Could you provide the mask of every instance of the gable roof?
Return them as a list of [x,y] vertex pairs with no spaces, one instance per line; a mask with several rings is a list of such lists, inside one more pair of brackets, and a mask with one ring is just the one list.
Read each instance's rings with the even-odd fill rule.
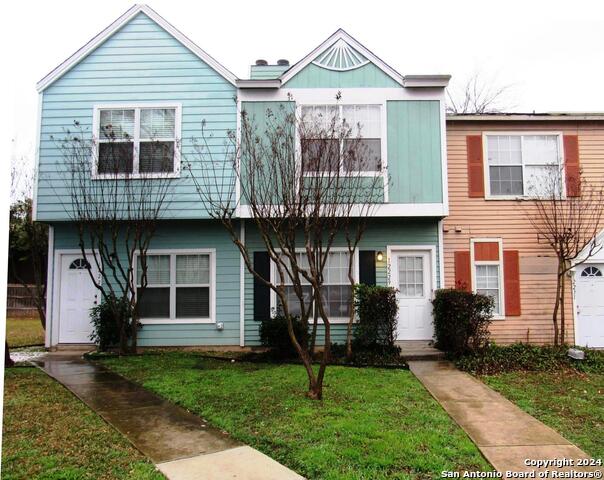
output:
[[38,92],[41,92],[71,69],[93,51],[118,30],[138,14],[142,12],[150,18],[198,57],[206,63],[234,86],[236,83],[236,76],[188,38],[147,5],[141,4],[135,4],[121,16],[82,47],[38,82],[36,86]]
[[282,84],[284,84],[308,65],[317,59],[320,61],[324,59],[318,55],[324,54],[338,42],[343,42],[354,49],[364,57],[359,59],[354,68],[364,65],[369,62],[371,62],[402,86],[404,86],[404,77],[382,60],[361,44],[345,31],[340,28],[306,56],[281,75]]

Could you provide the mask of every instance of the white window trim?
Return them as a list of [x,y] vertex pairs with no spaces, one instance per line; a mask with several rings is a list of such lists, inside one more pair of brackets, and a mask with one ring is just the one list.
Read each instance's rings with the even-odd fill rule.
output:
[[[93,119],[92,136],[95,150],[91,159],[91,176],[92,180],[113,179],[168,178],[179,178],[181,169],[181,158],[179,147],[181,140],[182,112],[182,104],[178,102],[126,102],[122,103],[117,103],[95,104],[93,107]],[[99,174],[97,170],[97,166],[99,151],[99,142],[98,134],[100,123],[100,111],[108,109],[128,109],[135,110],[135,118],[133,142],[133,172],[137,172],[130,174]],[[174,170],[170,172],[144,173],[142,174],[138,172],[139,167],[140,123],[140,109],[170,108],[175,109],[174,158]]]
[[[503,242],[502,238],[472,238],[470,241],[470,250],[471,278],[472,290],[475,294],[477,292],[476,281],[476,265],[495,265],[499,266],[499,299],[500,313],[492,315],[493,320],[505,320],[505,300],[504,283],[503,260]],[[474,248],[476,243],[498,243],[498,252],[499,260],[495,261],[476,261]]]
[[[140,323],[144,325],[163,324],[216,324],[216,249],[149,249],[146,256],[155,255],[170,255],[170,313],[172,318],[167,318],[139,319]],[[178,255],[197,255],[200,254],[209,254],[210,260],[210,316],[207,318],[194,318],[178,319],[175,317],[176,307],[176,264],[175,257]],[[138,283],[138,275],[137,271],[138,261],[138,252],[134,257],[134,263],[133,268],[134,280]],[[181,287],[187,286],[182,283]]]
[[[296,102],[296,115],[302,119],[302,109],[308,107],[338,106],[338,117],[343,119],[343,106],[370,106],[379,108],[380,126],[380,156],[381,170],[375,171],[346,170],[341,164],[339,170],[342,179],[349,175],[372,178],[375,177],[383,177],[386,170],[384,160],[384,155],[386,151],[386,140],[384,132],[383,113],[386,108],[385,104],[379,103],[339,102],[335,100],[332,102],[310,103],[300,103]],[[306,172],[305,176],[321,176],[325,174],[320,171],[316,173],[312,172]],[[301,146],[299,132],[296,132],[296,145]],[[343,142],[340,142],[340,152],[343,148]],[[302,162],[300,149],[299,156],[299,161]],[[366,138],[362,136],[359,138],[363,139]],[[368,137],[368,139],[373,139],[373,137]]]
[[[386,258],[388,285],[398,290],[398,285],[394,285],[394,279],[392,273],[397,266],[393,264],[392,260],[393,256],[401,252],[405,255],[413,255],[413,253],[429,253],[430,264],[429,265],[430,270],[429,275],[431,282],[431,288],[427,298],[433,299],[438,285],[437,270],[437,251],[435,245],[424,244],[413,245],[388,245],[386,248]],[[443,271],[442,265],[441,263],[439,271]],[[440,257],[439,262],[442,262],[442,257]]]
[[[491,195],[489,160],[488,157],[488,136],[521,136],[521,157],[522,155],[523,142],[522,137],[531,136],[557,136],[559,160],[559,167],[564,173],[565,169],[565,161],[563,143],[563,132],[557,131],[490,131],[482,133],[483,163],[483,170],[485,190],[485,200],[528,200],[535,199],[535,196],[525,194],[521,195]],[[565,175],[562,175],[562,199],[566,199],[566,192]],[[525,165],[523,158],[522,163],[523,192],[525,189],[525,180],[526,176],[524,175]]]
[[[357,248],[353,254],[354,262],[353,274],[354,276],[355,284],[358,284],[359,278],[359,268],[358,255],[359,249]],[[275,291],[271,289],[270,292],[270,305],[271,311],[276,310],[278,302],[277,301],[277,296]],[[271,267],[270,274],[271,282],[275,284],[278,274],[276,265],[271,259]],[[337,317],[329,319],[330,324],[343,324],[348,323],[349,319],[348,317]],[[348,252],[348,247],[332,247],[329,252]],[[296,249],[296,253],[305,253],[305,248]],[[323,324],[322,318],[318,318],[318,324]]]

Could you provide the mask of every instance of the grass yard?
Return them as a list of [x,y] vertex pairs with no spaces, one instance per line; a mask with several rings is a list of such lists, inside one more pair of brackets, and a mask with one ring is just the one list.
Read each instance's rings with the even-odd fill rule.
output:
[[216,426],[258,449],[310,479],[419,479],[439,477],[442,470],[490,470],[489,466],[472,442],[431,397],[409,371],[399,370],[329,367],[326,375],[324,400],[320,402],[305,398],[306,375],[301,366],[235,363],[203,358],[196,353],[174,352],[133,357],[109,358],[104,361],[110,368],[174,402],[202,416]]
[[481,377],[485,383],[505,396],[527,412],[554,429],[595,458],[604,458],[604,388],[604,374],[596,373],[576,373],[572,371],[563,371],[559,373],[529,372],[515,372]]
[[35,368],[21,367],[5,370],[4,415],[2,446],[2,480],[33,479],[47,480],[104,479],[159,480],[165,477],[117,432],[60,385]]
[[6,337],[10,348],[14,348],[29,345],[44,345],[44,330],[38,317],[32,318],[10,317],[6,319]]

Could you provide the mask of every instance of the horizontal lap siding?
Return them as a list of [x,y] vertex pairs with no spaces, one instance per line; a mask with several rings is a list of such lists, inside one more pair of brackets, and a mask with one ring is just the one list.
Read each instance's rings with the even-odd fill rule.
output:
[[336,71],[326,69],[311,63],[290,79],[285,85],[288,88],[359,88],[363,87],[370,88],[395,88],[402,86],[372,63],[347,71]]
[[[552,314],[556,287],[555,258],[551,249],[546,245],[537,241],[537,235],[526,215],[536,215],[536,211],[528,202],[504,201],[468,197],[468,170],[466,140],[466,135],[480,135],[486,131],[545,131],[562,132],[569,135],[578,135],[580,163],[584,175],[590,182],[602,182],[604,175],[604,127],[596,123],[584,122],[510,122],[449,122],[447,126],[447,143],[450,214],[445,220],[444,244],[445,248],[445,285],[452,288],[455,284],[454,267],[454,251],[469,250],[471,237],[502,237],[504,250],[519,250],[520,265],[521,315],[493,322],[491,329],[493,339],[500,343],[527,341],[534,343],[550,343],[553,339]],[[567,341],[572,342],[574,326],[570,282],[567,282],[566,310],[567,327]],[[460,228],[461,233],[454,232]]]
[[[388,279],[386,249],[387,245],[431,245],[438,247],[438,221],[434,219],[389,218],[385,219],[371,219],[359,246],[359,250],[383,251],[384,259],[380,262],[376,261],[376,282],[380,285],[388,285]],[[245,346],[259,346],[259,323],[253,319],[253,276],[246,271],[245,278]],[[266,250],[257,232],[249,219],[246,223],[246,243],[250,251]],[[332,343],[344,343],[346,336],[346,324],[331,324],[331,331]],[[338,239],[334,246],[346,246],[342,239]],[[437,278],[439,278],[438,248],[436,247],[437,255]],[[322,327],[318,336],[319,343],[323,342]]]
[[[224,323],[224,330],[218,331],[215,324],[179,324],[143,325],[138,337],[140,346],[228,345],[240,345],[240,267],[239,254],[223,226],[211,220],[196,221],[162,222],[150,244],[150,249],[179,249],[210,248],[215,249],[216,269],[216,321]],[[66,223],[56,223],[55,228],[55,249],[78,249],[78,236],[73,225]]]
[[[74,133],[74,121],[78,121],[86,135],[90,135],[93,118],[93,104],[112,103],[178,102],[182,104],[182,149],[185,162],[190,160],[193,171],[200,169],[199,156],[194,153],[193,138],[202,143],[201,124],[205,121],[205,132],[210,150],[215,159],[224,159],[228,132],[236,129],[236,88],[144,14],[140,13],[89,55],[44,91],[42,101],[42,121],[40,139],[40,162],[37,201],[38,219],[43,221],[64,220],[68,218],[60,197],[68,198],[68,186],[64,180],[65,162],[56,144],[67,136],[67,129]],[[179,179],[173,180],[173,196],[166,202],[164,218],[202,218],[206,216],[194,184],[184,171]],[[229,175],[224,181],[233,181]]]

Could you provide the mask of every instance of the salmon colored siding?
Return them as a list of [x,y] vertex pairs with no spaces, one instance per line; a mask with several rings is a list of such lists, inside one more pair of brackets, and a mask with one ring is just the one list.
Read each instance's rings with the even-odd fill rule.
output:
[[[479,169],[475,159],[478,154],[476,145],[483,132],[501,131],[514,132],[549,131],[577,137],[578,156],[575,160],[568,152],[569,145],[565,142],[565,155],[572,164],[579,166],[584,176],[591,182],[600,182],[604,177],[604,123],[587,121],[564,122],[560,121],[447,121],[447,141],[449,200],[450,215],[444,219],[444,262],[445,286],[454,288],[456,279],[469,274],[463,266],[467,257],[459,252],[469,252],[471,238],[502,239],[504,251],[518,250],[517,267],[504,261],[504,271],[517,268],[519,274],[519,285],[508,285],[509,280],[504,280],[505,307],[512,306],[512,313],[502,320],[494,320],[491,327],[492,339],[499,343],[509,343],[517,341],[536,343],[549,343],[553,341],[553,327],[551,318],[556,288],[556,261],[552,251],[546,244],[538,241],[537,235],[527,216],[537,214],[530,203],[511,200],[488,200],[474,196],[480,188],[469,183],[469,168]],[[574,322],[571,291],[568,291],[565,302],[567,341],[574,342]],[[519,305],[515,306],[506,289],[519,289]]]

